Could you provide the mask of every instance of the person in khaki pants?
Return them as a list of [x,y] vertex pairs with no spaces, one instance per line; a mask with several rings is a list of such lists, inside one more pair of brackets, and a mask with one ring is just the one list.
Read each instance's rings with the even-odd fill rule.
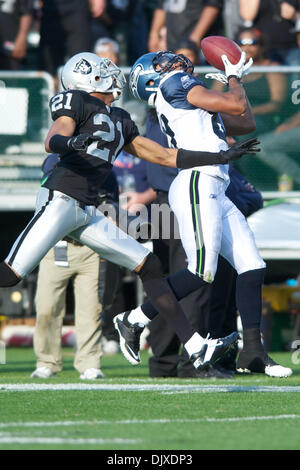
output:
[[77,348],[74,365],[80,374],[80,378],[89,380],[105,377],[100,368],[101,349],[100,344],[101,329],[100,324],[101,306],[98,296],[99,270],[100,260],[98,255],[87,247],[73,242],[62,241],[49,251],[40,264],[35,302],[37,315],[34,337],[34,348],[37,359],[37,368],[30,377],[35,378],[49,378],[62,370],[61,330],[66,309],[66,292],[69,281],[73,279],[75,302],[75,321]]

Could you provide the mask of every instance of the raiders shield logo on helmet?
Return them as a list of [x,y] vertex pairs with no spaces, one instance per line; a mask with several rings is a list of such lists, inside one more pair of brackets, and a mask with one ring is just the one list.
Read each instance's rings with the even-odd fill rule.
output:
[[86,75],[91,73],[92,69],[92,67],[90,63],[86,60],[85,59],[81,59],[76,65],[74,69],[74,72],[79,73]]

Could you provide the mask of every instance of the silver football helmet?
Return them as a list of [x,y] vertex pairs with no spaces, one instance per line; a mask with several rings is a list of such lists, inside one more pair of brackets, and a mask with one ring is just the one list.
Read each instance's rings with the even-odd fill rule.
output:
[[62,69],[61,82],[64,89],[69,89],[82,90],[90,93],[94,92],[107,93],[112,93],[115,100],[119,99],[126,82],[123,72],[110,60],[106,58],[100,58],[95,53],[84,52],[75,55],[68,60]]

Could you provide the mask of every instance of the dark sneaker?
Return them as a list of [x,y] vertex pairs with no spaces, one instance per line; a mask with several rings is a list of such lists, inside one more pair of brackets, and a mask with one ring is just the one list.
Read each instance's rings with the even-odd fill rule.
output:
[[140,324],[130,324],[127,319],[130,312],[126,312],[116,315],[113,320],[115,327],[119,334],[120,342],[120,347],[122,352],[125,357],[132,365],[136,365],[141,362],[140,355],[140,337],[145,327]]
[[201,370],[213,365],[217,362],[229,352],[237,343],[239,336],[237,332],[235,332],[223,338],[214,339],[210,339],[208,335],[204,342],[201,350],[197,353],[192,356],[191,359],[195,368]]
[[263,373],[271,377],[288,377],[292,375],[292,370],[289,368],[281,366],[272,359],[268,355],[265,351],[251,352],[247,352],[247,350],[242,350],[239,356],[237,363],[237,372],[239,373],[248,374],[252,372],[255,373]]

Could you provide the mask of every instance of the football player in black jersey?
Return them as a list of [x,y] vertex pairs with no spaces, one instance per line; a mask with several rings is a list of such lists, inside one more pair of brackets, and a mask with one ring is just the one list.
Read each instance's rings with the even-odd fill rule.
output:
[[[173,326],[197,368],[213,362],[238,341],[236,332],[225,338],[207,342],[195,331],[187,320],[167,280],[163,278],[159,260],[146,248],[121,230],[95,208],[98,192],[111,169],[115,159],[123,148],[129,153],[149,161],[167,166],[186,168],[202,164],[225,163],[246,153],[255,153],[256,138],[246,141],[225,152],[215,154],[164,148],[154,142],[139,135],[137,128],[127,112],[117,107],[111,107],[112,102],[120,97],[125,81],[124,73],[109,60],[90,53],[83,53],[72,56],[62,70],[62,81],[65,91],[54,96],[50,103],[53,122],[45,142],[46,151],[59,154],[61,159],[51,175],[42,182],[39,204],[32,219],[16,241],[5,261],[0,264],[0,287],[13,286],[34,269],[49,250],[66,235],[86,245],[106,259],[138,273],[143,283],[145,291],[156,308]],[[134,364],[140,363],[138,339],[139,325],[130,326],[125,320],[118,323],[123,354]]]

